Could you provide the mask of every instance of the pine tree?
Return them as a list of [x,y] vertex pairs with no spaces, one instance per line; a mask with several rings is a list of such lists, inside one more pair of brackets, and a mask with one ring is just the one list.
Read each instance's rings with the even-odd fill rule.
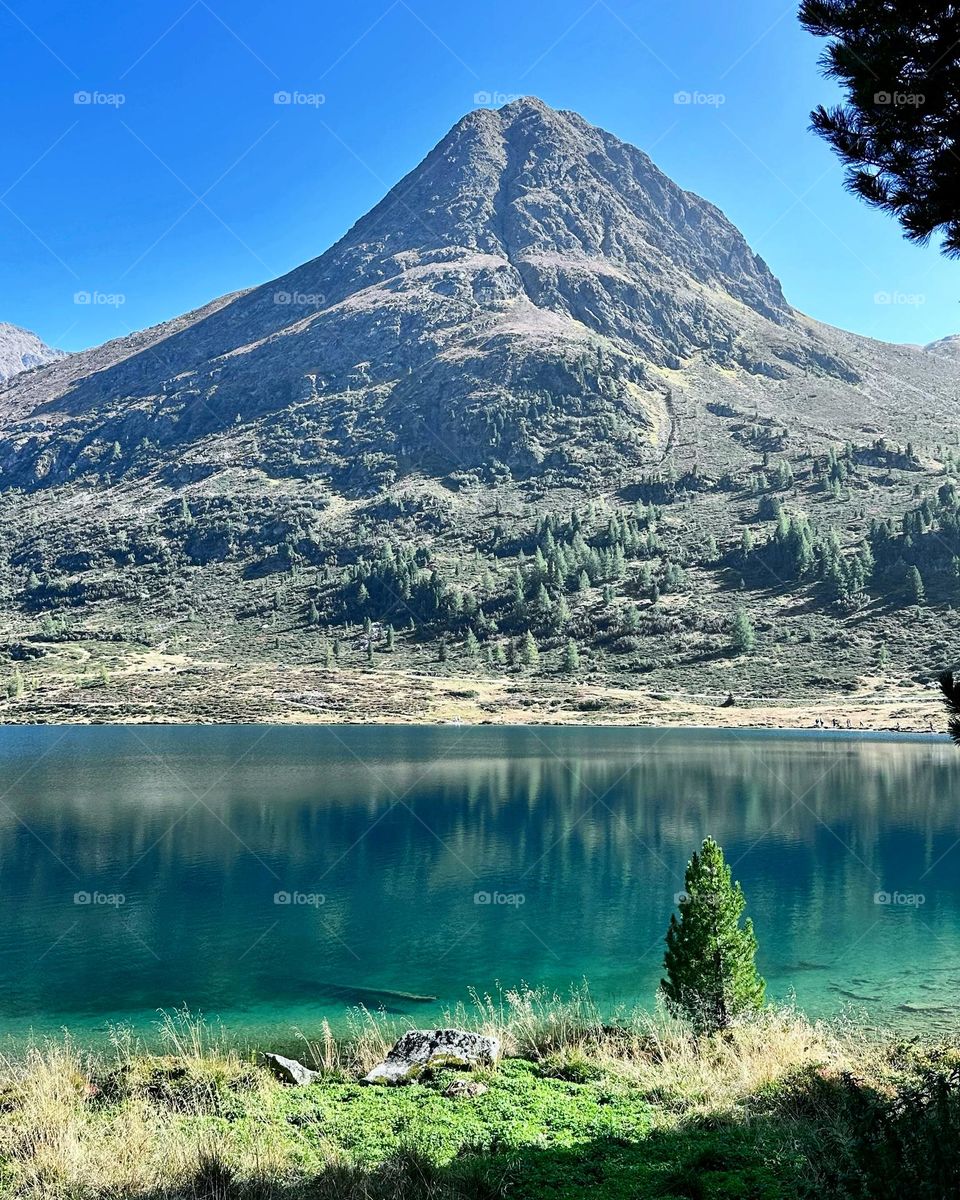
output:
[[562,629],[566,626],[570,619],[571,615],[569,607],[565,598],[561,595],[554,609],[553,616],[553,622],[557,629]]
[[731,881],[731,871],[718,844],[708,836],[687,866],[679,920],[673,914],[666,937],[667,948],[664,959],[665,978],[661,982],[661,990],[671,1011],[690,1020],[697,1032],[710,1032],[727,1029],[734,1021],[762,1007],[766,984],[757,971],[755,961],[757,941],[749,918],[741,928],[740,921],[746,902],[740,885]]
[[512,576],[511,593],[511,599],[513,607],[518,613],[523,611],[525,604],[525,589],[523,577],[519,568],[516,568]]
[[534,607],[536,614],[542,618],[548,618],[552,609],[552,602],[548,592],[542,582],[538,587],[535,594]]
[[926,597],[924,583],[921,575],[917,567],[913,565],[907,573],[907,592],[912,604],[917,605],[924,605]]
[[636,606],[631,604],[626,607],[623,612],[623,628],[629,634],[638,632],[641,627],[642,622],[640,613]]
[[839,83],[844,102],[829,108],[818,106],[812,114],[812,127],[831,145],[846,167],[845,187],[871,205],[896,216],[909,239],[924,243],[933,233],[942,233],[945,254],[960,255],[960,166],[953,151],[956,134],[956,97],[960,83],[956,7],[948,3],[878,3],[874,0],[803,0],[799,13],[801,23],[814,35],[829,39],[823,57],[824,73]]
[[952,671],[942,673],[939,680],[944,700],[950,715],[948,731],[955,743],[960,747],[960,676],[956,676]]
[[580,663],[579,652],[575,641],[571,638],[567,640],[564,654],[563,665],[564,673],[573,674],[579,670]]
[[476,659],[479,651],[479,643],[472,629],[468,629],[465,639],[464,647],[467,654],[471,659]]
[[756,646],[756,635],[755,630],[743,606],[738,606],[735,612],[731,627],[731,642],[733,649],[742,654],[749,654]]
[[389,651],[393,651],[395,647],[395,630],[393,624],[388,624],[386,631],[386,649]]
[[524,635],[521,646],[520,653],[520,660],[523,665],[531,669],[535,669],[539,663],[539,651],[535,640],[530,630],[527,630]]

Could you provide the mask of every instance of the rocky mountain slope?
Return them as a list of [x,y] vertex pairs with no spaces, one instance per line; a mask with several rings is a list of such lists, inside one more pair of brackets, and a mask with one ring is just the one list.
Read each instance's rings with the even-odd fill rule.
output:
[[63,352],[46,346],[35,334],[10,324],[0,322],[0,386],[22,372],[64,357]]
[[[671,183],[643,153],[592,127],[575,114],[554,112],[536,100],[520,100],[499,111],[481,110],[467,115],[419,166],[327,253],[278,280],[220,301],[168,324],[70,359],[8,390],[0,407],[0,464],[7,480],[20,486],[59,483],[74,476],[135,468],[141,442],[177,457],[204,437],[235,443],[239,431],[258,429],[264,465],[282,474],[319,469],[343,486],[374,487],[419,469],[437,475],[458,469],[526,473],[591,467],[599,437],[607,443],[601,467],[655,461],[672,431],[671,392],[691,386],[745,399],[769,397],[771,413],[854,433],[872,415],[878,428],[903,399],[886,396],[892,376],[906,389],[923,389],[936,405],[914,417],[939,422],[941,399],[956,404],[955,371],[917,350],[879,346],[807,320],[790,308],[770,270],[715,207]],[[306,435],[289,445],[293,425]]]
[[[776,607],[742,538],[773,535],[786,513],[811,522],[812,557],[819,575],[779,580],[798,638],[803,618],[849,634],[858,649],[842,679],[859,681],[889,633],[869,605],[890,602],[893,575],[831,597],[817,593],[831,564],[864,543],[870,518],[901,515],[953,477],[960,412],[960,373],[951,340],[924,348],[886,345],[822,325],[790,307],[775,276],[716,207],[671,182],[644,153],[572,114],[530,98],[466,115],[422,162],[327,252],[277,280],[221,299],[181,318],[21,375],[0,392],[0,486],[10,554],[6,580],[15,619],[125,633],[151,622],[174,636],[263,660],[321,645],[371,656],[387,645],[387,625],[414,626],[389,649],[414,664],[466,639],[472,673],[476,641],[495,665],[529,629],[555,652],[575,640],[599,674],[682,683],[709,666],[724,683],[741,669],[713,662],[733,607],[741,602],[763,622]],[[952,584],[937,558],[925,617],[938,641]],[[778,655],[742,666],[758,688],[781,686],[794,665]],[[415,566],[370,575],[369,562],[397,541],[418,548]],[[576,528],[542,530],[577,507]],[[559,538],[578,549],[548,562]],[[614,555],[617,567],[587,561],[586,553]]]

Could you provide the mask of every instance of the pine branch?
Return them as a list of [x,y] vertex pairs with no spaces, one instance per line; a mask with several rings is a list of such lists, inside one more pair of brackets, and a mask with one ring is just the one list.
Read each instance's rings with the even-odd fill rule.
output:
[[953,740],[960,746],[960,678],[955,677],[953,671],[946,671],[940,677],[939,681],[945,704],[951,716],[948,726],[948,731]]

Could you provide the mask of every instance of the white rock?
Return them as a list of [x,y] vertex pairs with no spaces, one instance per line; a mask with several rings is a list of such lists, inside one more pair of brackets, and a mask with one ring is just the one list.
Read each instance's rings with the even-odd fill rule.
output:
[[415,1081],[425,1068],[445,1066],[467,1067],[494,1062],[499,1055],[500,1045],[498,1039],[467,1031],[454,1029],[409,1030],[398,1040],[385,1059],[365,1076],[363,1083],[402,1083]]
[[319,1073],[308,1068],[299,1062],[274,1053],[265,1053],[263,1056],[266,1063],[278,1078],[287,1083],[300,1086],[310,1084],[318,1077]]

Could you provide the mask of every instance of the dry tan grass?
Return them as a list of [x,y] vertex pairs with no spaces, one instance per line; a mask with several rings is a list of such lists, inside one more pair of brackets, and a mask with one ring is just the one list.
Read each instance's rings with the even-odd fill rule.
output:
[[134,1098],[108,1115],[93,1112],[94,1087],[92,1065],[69,1041],[31,1049],[22,1061],[0,1063],[8,1109],[0,1123],[0,1152],[11,1165],[19,1196],[67,1197],[86,1184],[96,1180],[99,1187],[133,1194],[170,1173],[166,1163],[179,1156],[162,1111]]
[[560,1070],[566,1062],[575,1075],[578,1064],[616,1077],[667,1105],[685,1111],[716,1110],[728,1107],[794,1073],[816,1068],[836,1074],[856,1066],[861,1071],[878,1056],[878,1050],[852,1028],[812,1021],[790,1007],[770,1008],[723,1034],[700,1037],[660,1009],[653,1014],[640,1009],[605,1020],[585,987],[563,995],[532,988],[505,991],[497,997],[474,996],[474,1019],[462,1008],[451,1015],[501,1039],[506,1054],[551,1061]]
[[[102,645],[85,650],[89,660],[77,667],[77,646],[51,643],[46,657],[21,668],[26,687],[22,697],[0,696],[0,708],[6,723],[32,723],[39,716],[49,723],[86,724],[93,720],[110,723],[231,722],[253,721],[298,724],[373,722],[389,724],[444,724],[459,718],[468,724],[754,728],[812,729],[817,721],[860,730],[918,732],[943,728],[942,704],[934,692],[881,677],[865,677],[858,692],[832,696],[745,701],[731,708],[719,708],[720,693],[707,703],[697,693],[633,687],[628,683],[576,682],[548,675],[493,677],[484,674],[434,675],[380,662],[376,670],[343,665],[334,672],[300,661],[249,663],[241,660],[143,652],[141,646],[113,646],[105,659]],[[227,668],[231,675],[230,696],[224,697],[217,683]],[[591,701],[599,706],[591,712],[578,706]],[[100,669],[107,671],[108,685],[102,685]]]
[[131,1038],[116,1037],[111,1054],[87,1055],[68,1038],[31,1047],[22,1056],[0,1058],[0,1161],[7,1162],[6,1177],[0,1183],[0,1195],[61,1200],[90,1196],[115,1198],[189,1195],[194,1182],[217,1164],[231,1175],[255,1178],[279,1166],[269,1128],[252,1143],[240,1143],[216,1132],[215,1118],[223,1095],[231,1089],[270,1091],[278,1086],[266,1072],[255,1067],[200,1019],[180,1011],[164,1017],[158,1033],[166,1054],[146,1054]]
[[365,1075],[376,1065],[381,1062],[405,1028],[382,1012],[371,1010],[362,1005],[350,1010],[347,1017],[348,1033],[340,1038],[334,1035],[327,1019],[322,1020],[319,1038],[312,1038],[301,1033],[300,1038],[304,1048],[303,1061],[330,1078],[352,1079]]

